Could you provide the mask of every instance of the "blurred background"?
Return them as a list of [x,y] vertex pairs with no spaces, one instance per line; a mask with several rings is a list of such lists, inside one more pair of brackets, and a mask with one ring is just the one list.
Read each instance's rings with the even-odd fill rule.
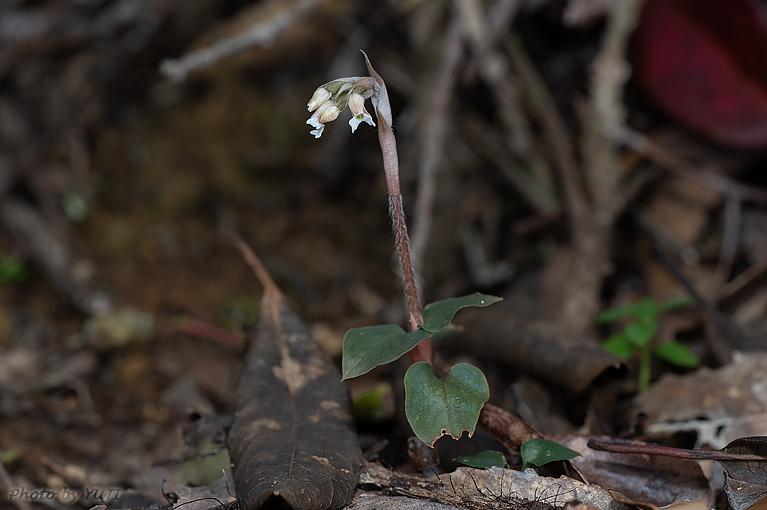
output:
[[[483,368],[493,388],[491,401],[514,410],[546,433],[626,433],[642,412],[644,424],[719,417],[697,408],[677,417],[651,407],[665,398],[636,400],[636,359],[619,360],[599,346],[614,330],[596,324],[597,313],[650,297],[658,303],[695,294],[698,305],[663,316],[654,343],[678,340],[713,370],[733,365],[733,352],[765,349],[767,248],[767,33],[762,2],[755,0],[299,0],[6,0],[0,6],[0,459],[18,487],[131,487],[139,505],[161,500],[162,481],[205,484],[229,464],[223,452],[200,463],[151,464],[194,455],[217,441],[184,446],[179,430],[191,410],[208,415],[232,413],[245,343],[256,317],[261,289],[242,258],[217,233],[221,227],[239,232],[249,242],[327,354],[339,361],[343,334],[349,328],[388,322],[407,324],[390,226],[382,159],[375,129],[364,124],[352,137],[345,112],[317,139],[310,135],[306,105],[316,87],[335,78],[366,75],[361,48],[386,82],[392,102],[405,207],[424,303],[479,291],[505,296],[504,304],[458,318],[468,332],[438,348],[441,360],[469,359]],[[401,365],[395,365],[352,383],[363,451],[390,440],[385,459],[394,465],[407,459],[402,446],[409,433],[401,416]],[[767,414],[766,399],[727,413],[761,430],[753,417]],[[664,433],[675,446],[700,446],[700,429]],[[521,341],[555,346],[545,358],[514,348]],[[744,431],[718,431],[708,444],[719,448]],[[689,371],[658,359],[652,376]],[[69,507],[56,499],[47,507]]]

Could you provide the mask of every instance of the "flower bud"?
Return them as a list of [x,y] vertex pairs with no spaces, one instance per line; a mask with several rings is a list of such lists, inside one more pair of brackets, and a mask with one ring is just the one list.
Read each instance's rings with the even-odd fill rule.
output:
[[318,117],[318,121],[323,124],[334,120],[340,115],[340,110],[335,104],[329,103],[327,107],[326,107],[320,112]]
[[363,112],[364,106],[364,100],[361,95],[356,93],[352,93],[349,98],[348,105],[351,111],[353,116],[356,116]]
[[323,87],[319,87],[321,88],[316,89],[312,97],[308,103],[307,102],[308,111],[313,111],[319,107],[323,103],[331,97],[331,93]]

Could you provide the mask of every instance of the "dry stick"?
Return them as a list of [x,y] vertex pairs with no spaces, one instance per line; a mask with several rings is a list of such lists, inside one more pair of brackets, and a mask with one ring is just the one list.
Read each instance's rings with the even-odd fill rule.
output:
[[497,46],[503,35],[507,33],[510,26],[513,21],[521,3],[519,0],[500,0],[495,8],[491,25],[484,40],[475,47],[473,54],[463,73],[462,79],[464,83],[470,83],[475,79],[485,56]]
[[587,444],[591,449],[613,453],[640,454],[658,455],[693,460],[741,461],[766,461],[767,457],[750,454],[736,454],[719,451],[697,450],[689,450],[677,448],[646,444],[618,443],[603,441],[594,439],[590,439]]
[[[482,60],[479,69],[481,77],[490,87],[499,111],[499,116],[509,134],[508,144],[514,154],[530,159],[531,167],[542,167],[546,164],[542,159],[529,157],[532,151],[532,134],[521,107],[521,101],[519,92],[516,87],[507,61],[502,54],[495,50],[490,50]],[[464,30],[472,48],[479,50],[486,38],[487,26],[485,19],[484,8],[478,0],[456,0]]]
[[721,242],[719,260],[716,267],[708,294],[712,298],[716,296],[721,288],[728,280],[737,252],[740,236],[742,224],[741,201],[736,197],[730,195],[725,198],[724,217],[724,227]]
[[[654,253],[669,271],[702,306],[713,321],[726,336],[730,343],[729,347],[731,352],[733,345],[744,343],[743,335],[736,325],[730,321],[712,301],[702,296],[694,287],[690,281],[674,263],[657,243],[653,247]],[[730,352],[721,352],[721,349],[713,349],[714,353],[722,364],[730,363]]]
[[411,247],[414,270],[418,275],[423,269],[423,262],[432,222],[433,205],[436,192],[436,176],[442,155],[445,138],[445,129],[448,124],[448,109],[451,95],[455,85],[461,53],[461,43],[460,24],[455,15],[445,38],[441,63],[435,79],[431,104],[428,113],[424,135],[425,139],[421,150],[418,172],[418,189],[416,197],[415,218]]
[[160,72],[166,77],[176,81],[183,81],[190,72],[208,67],[222,59],[233,55],[252,46],[271,44],[278,35],[304,17],[320,4],[322,0],[301,0],[280,10],[277,14],[266,20],[255,24],[246,31],[229,38],[219,40],[210,46],[188,53],[178,59],[165,59],[160,64]]
[[767,190],[756,188],[739,183],[710,171],[698,168],[676,156],[661,146],[653,142],[644,135],[631,129],[624,124],[616,133],[620,141],[652,161],[672,172],[695,181],[712,190],[738,197],[743,200],[748,200],[761,203],[767,202]]
[[562,193],[570,224],[571,232],[577,235],[584,227],[588,213],[588,206],[579,185],[578,178],[578,168],[574,157],[568,129],[554,101],[545,84],[530,60],[517,35],[506,38],[505,47],[519,75],[527,87],[532,106],[538,110],[543,130],[553,151],[556,166],[562,186]]
[[[382,153],[389,198],[390,212],[392,219],[409,313],[409,320],[412,332],[416,330],[423,322],[423,314],[418,295],[416,279],[409,248],[409,242],[399,183],[398,159],[396,147],[396,139],[392,130],[392,114],[386,86],[382,78],[372,67],[366,55],[365,56],[370,76],[375,80],[374,94],[372,98],[379,124],[378,135]],[[432,364],[433,360],[433,350],[431,338],[427,338],[420,342],[410,353],[411,364],[422,361]]]
[[230,230],[221,228],[218,233],[232,244],[239,252],[243,258],[250,267],[261,284],[263,288],[265,297],[278,299],[283,295],[271,277],[266,269],[250,247],[239,235]]
[[574,333],[587,335],[593,331],[593,321],[599,309],[600,303],[599,293],[604,278],[610,270],[610,254],[608,249],[617,215],[626,204],[614,204],[614,198],[621,193],[618,150],[610,135],[616,127],[622,124],[625,113],[622,103],[622,91],[628,76],[628,65],[625,59],[626,46],[635,22],[640,0],[623,0],[610,4],[607,24],[600,51],[593,65],[590,87],[589,108],[581,108],[581,118],[583,126],[582,145],[582,163],[589,195],[593,201],[588,212],[587,222],[583,225],[573,225],[580,229],[569,233],[575,254],[571,262],[571,269],[564,287],[564,298],[561,313],[561,322]]
[[612,142],[611,134],[624,124],[625,110],[622,101],[622,91],[631,71],[625,57],[627,44],[637,20],[638,12],[643,0],[624,0],[610,4],[607,24],[601,49],[593,65],[590,98],[596,125],[587,125],[587,141],[590,137],[591,149],[596,152],[586,166],[590,192],[596,204],[608,197],[616,190],[620,176],[617,163],[617,149]]

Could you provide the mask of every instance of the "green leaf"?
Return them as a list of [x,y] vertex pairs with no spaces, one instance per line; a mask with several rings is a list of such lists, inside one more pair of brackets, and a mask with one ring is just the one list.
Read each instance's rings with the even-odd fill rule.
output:
[[392,324],[367,327],[351,329],[345,334],[343,341],[342,370],[342,380],[360,376],[368,372],[377,366],[394,361],[415,347],[420,341],[431,336],[427,331],[419,330],[407,333],[399,326]]
[[659,324],[657,320],[653,319],[647,319],[641,322],[633,323],[626,325],[623,333],[630,343],[638,348],[648,344],[659,328]]
[[655,317],[659,314],[661,310],[657,302],[651,298],[646,298],[635,304],[625,307],[609,309],[599,314],[596,320],[598,324],[604,324],[611,323],[626,317],[633,317],[638,319],[651,317]]
[[608,351],[614,354],[619,358],[626,361],[630,358],[634,350],[634,347],[624,334],[621,333],[613,335],[603,342],[602,346]]
[[691,368],[695,368],[700,365],[701,361],[688,347],[681,343],[676,341],[672,341],[659,345],[655,350],[655,354],[660,358],[667,362],[680,367]]
[[686,307],[692,305],[696,303],[696,299],[690,295],[686,297],[682,298],[665,302],[659,305],[659,312],[666,312],[668,311]]
[[455,461],[467,466],[482,469],[486,469],[492,467],[498,467],[507,468],[508,464],[502,452],[495,451],[484,451],[456,458]]
[[362,421],[382,421],[393,418],[394,412],[394,400],[392,396],[392,385],[388,382],[382,382],[374,386],[358,392],[352,391],[352,408],[355,419]]
[[457,311],[463,308],[470,307],[485,307],[504,299],[499,297],[475,293],[471,295],[448,299],[435,302],[428,304],[424,310],[424,324],[420,328],[431,333],[435,333],[446,327],[450,322]]
[[467,363],[460,363],[452,367],[442,379],[437,379],[429,363],[419,362],[410,366],[406,373],[404,382],[406,391],[405,410],[407,418],[416,436],[431,447],[443,434],[449,434],[457,440],[465,429],[472,436],[482,407],[489,397],[489,389],[485,377],[479,369]]
[[0,260],[0,283],[16,283],[21,282],[27,279],[29,275],[29,272],[26,265],[23,260],[12,254],[5,257]]
[[566,460],[580,455],[579,453],[562,446],[555,442],[544,439],[532,439],[522,444],[520,448],[520,453],[523,463],[522,469],[523,471],[530,465],[540,467],[550,462]]

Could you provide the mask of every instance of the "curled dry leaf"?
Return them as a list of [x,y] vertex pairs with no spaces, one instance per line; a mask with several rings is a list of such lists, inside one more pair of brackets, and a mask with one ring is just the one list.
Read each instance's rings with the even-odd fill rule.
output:
[[578,392],[582,391],[595,379],[607,370],[621,367],[621,361],[614,355],[599,347],[586,346],[587,342],[565,332],[546,320],[537,320],[514,315],[514,303],[510,299],[479,314],[468,311],[459,316],[458,322],[466,328],[472,338],[466,345],[476,356],[498,362],[506,363],[521,371],[528,373],[562,387]]
[[[724,490],[727,495],[732,510],[765,510],[767,506],[767,460],[753,460],[751,461],[720,461],[726,473]],[[726,453],[741,454],[749,454],[767,456],[767,436],[740,438],[730,443],[723,449]]]
[[348,505],[352,500],[362,459],[352,419],[348,394],[337,369],[324,355],[303,323],[285,302],[284,298],[261,264],[243,242],[235,239],[236,243],[253,267],[265,290],[259,309],[259,316],[254,345],[248,354],[238,390],[235,416],[228,438],[236,493],[248,510],[258,509],[270,500],[280,500],[295,510],[334,510]]
[[647,0],[635,37],[634,65],[638,82],[652,100],[669,115],[687,127],[720,143],[740,147],[754,148],[767,146],[767,71],[764,49],[767,45],[767,25],[757,0]]

